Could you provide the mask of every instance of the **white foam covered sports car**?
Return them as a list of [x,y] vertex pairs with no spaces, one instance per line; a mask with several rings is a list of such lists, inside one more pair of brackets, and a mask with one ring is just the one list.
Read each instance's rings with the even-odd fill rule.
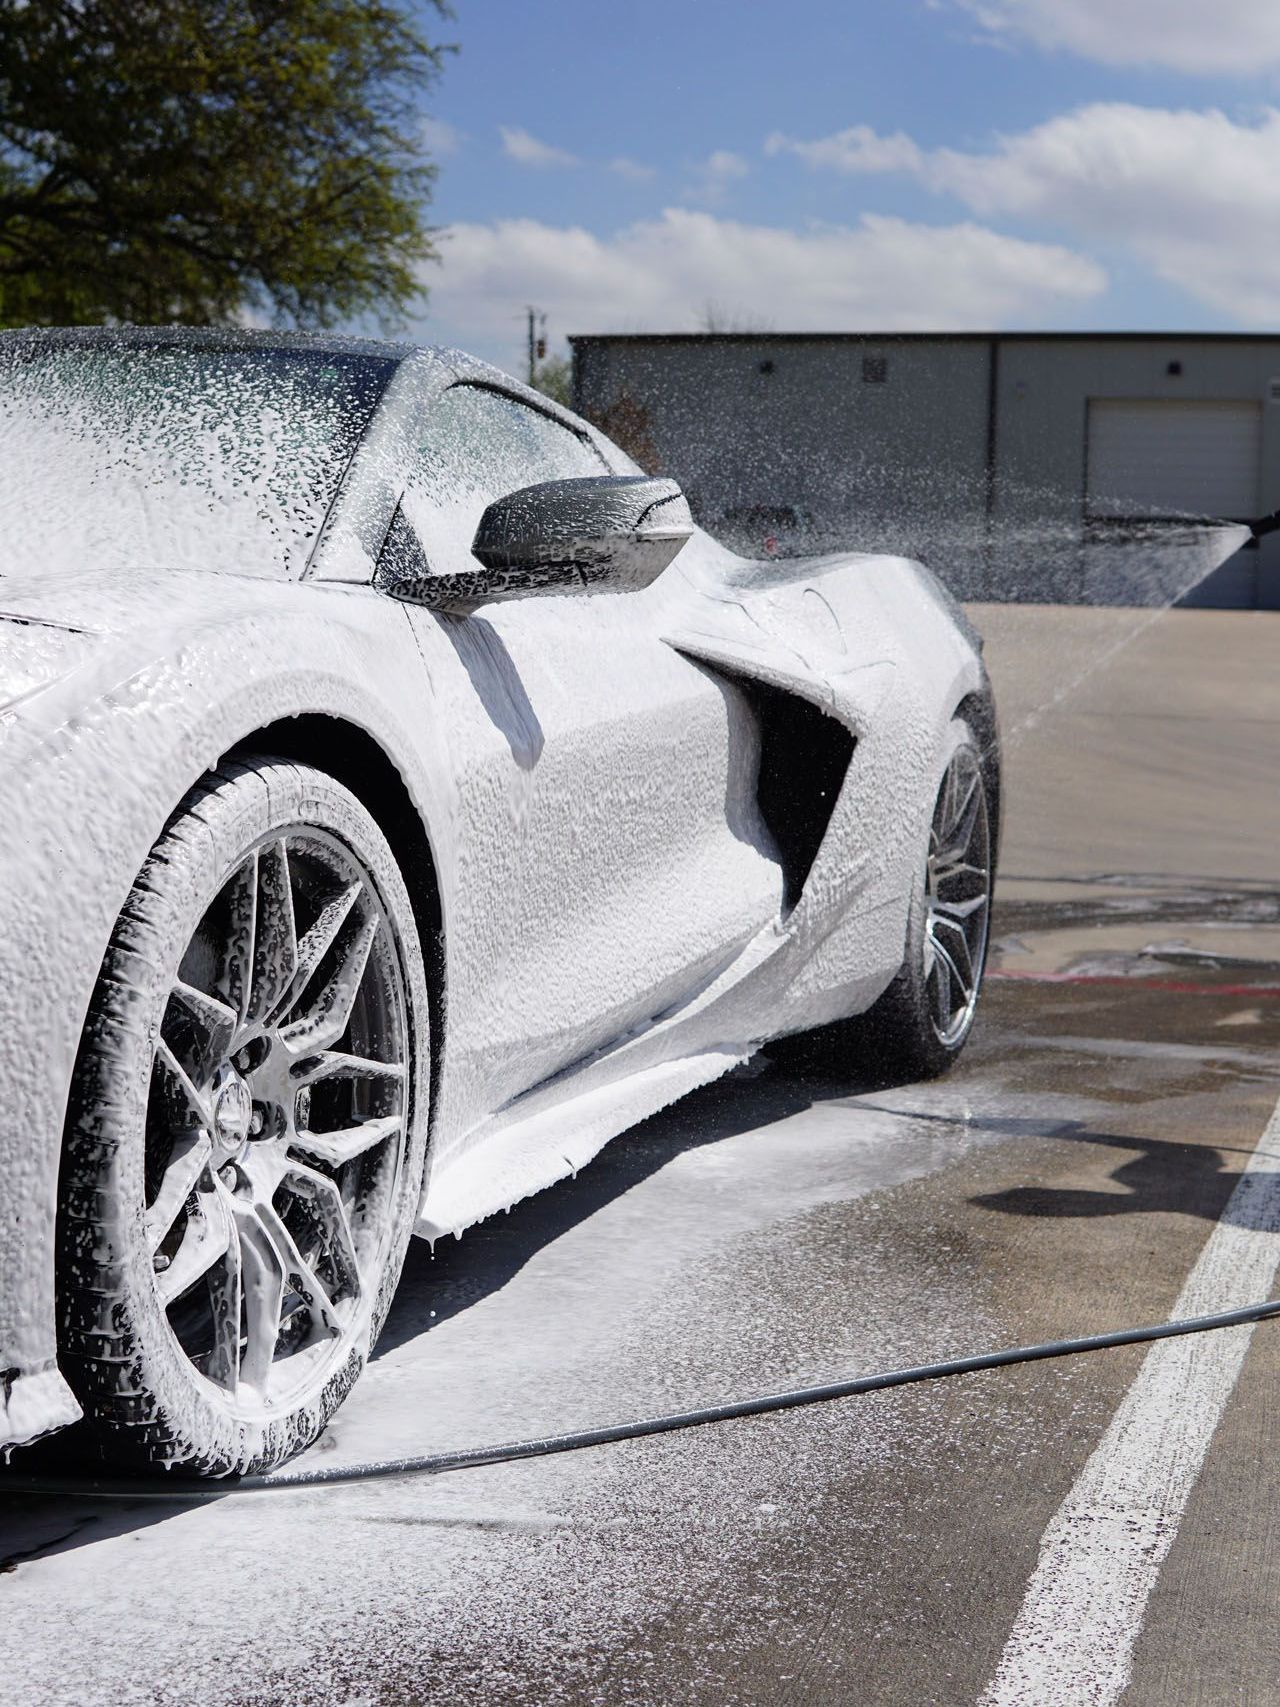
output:
[[963,1046],[974,1016],[986,940],[999,785],[993,707],[976,637],[927,571],[903,559],[855,556],[756,565],[695,530],[676,483],[646,476],[595,429],[491,369],[454,353],[306,337],[128,332],[4,334],[0,353],[0,1446],[22,1443],[84,1418],[71,1440],[86,1457],[221,1476],[269,1467],[314,1439],[358,1375],[392,1297],[409,1234],[453,1234],[575,1170],[640,1118],[743,1061],[767,1039],[820,1027],[851,1069],[939,1072]]

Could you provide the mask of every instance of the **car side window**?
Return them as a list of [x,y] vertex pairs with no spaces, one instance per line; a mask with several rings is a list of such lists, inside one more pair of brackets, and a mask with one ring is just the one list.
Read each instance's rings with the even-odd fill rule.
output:
[[417,535],[432,572],[447,573],[477,567],[470,547],[483,512],[493,500],[519,488],[547,481],[609,473],[608,467],[590,442],[557,421],[500,392],[465,382],[449,388],[424,417],[402,504],[403,513]]

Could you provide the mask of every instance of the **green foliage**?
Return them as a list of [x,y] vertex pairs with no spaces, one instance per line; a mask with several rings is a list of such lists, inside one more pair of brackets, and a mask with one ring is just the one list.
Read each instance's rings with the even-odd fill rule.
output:
[[566,407],[572,407],[572,367],[570,361],[563,357],[552,357],[543,361],[536,369],[533,380],[534,386],[550,399]]
[[[435,253],[425,215],[436,171],[423,150],[421,97],[438,76],[447,47],[429,45],[407,6],[394,0],[0,0],[0,323],[227,321],[249,315],[319,328],[365,314],[389,329],[421,292],[420,271]],[[420,0],[420,4],[447,18],[447,0]]]

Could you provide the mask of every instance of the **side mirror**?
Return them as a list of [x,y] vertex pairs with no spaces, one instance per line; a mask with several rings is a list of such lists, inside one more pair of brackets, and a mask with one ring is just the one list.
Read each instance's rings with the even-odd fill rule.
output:
[[651,585],[691,536],[694,528],[687,503],[676,481],[644,476],[602,476],[547,482],[521,489],[492,502],[482,515],[471,550],[484,569],[441,575],[401,573],[392,577],[389,589],[396,595],[437,608],[459,611],[500,600],[578,592],[627,592]]
[[577,571],[583,586],[627,590],[648,586],[663,571],[693,533],[688,505],[676,481],[644,476],[602,476],[549,482],[518,490],[494,502],[484,511],[473,544],[473,554],[489,569],[519,576],[554,569]]

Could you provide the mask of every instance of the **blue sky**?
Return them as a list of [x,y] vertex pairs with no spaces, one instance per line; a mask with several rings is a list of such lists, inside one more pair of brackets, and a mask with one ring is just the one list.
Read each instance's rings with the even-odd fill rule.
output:
[[794,0],[765,7],[750,0],[654,0],[634,8],[608,0],[457,0],[448,33],[461,44],[432,98],[430,131],[440,171],[432,217],[444,230],[441,263],[425,272],[432,298],[413,333],[473,349],[509,367],[519,364],[525,302],[545,310],[553,343],[572,331],[695,330],[708,324],[777,330],[996,327],[1242,328],[1280,323],[1280,0]]

